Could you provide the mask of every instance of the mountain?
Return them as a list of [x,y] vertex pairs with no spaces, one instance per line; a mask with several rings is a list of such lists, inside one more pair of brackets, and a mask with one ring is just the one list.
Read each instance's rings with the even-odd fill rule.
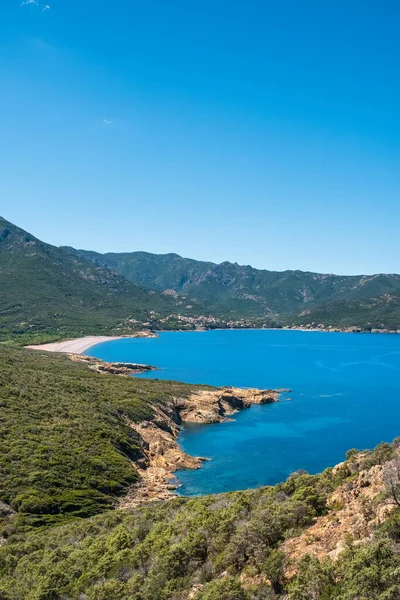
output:
[[174,254],[159,255],[142,252],[100,254],[96,252],[66,248],[75,257],[83,258],[95,266],[108,267],[121,274],[130,281],[160,291],[169,290],[195,299],[210,310],[214,315],[235,318],[269,316],[285,325],[292,324],[323,323],[327,326],[353,326],[387,328],[400,328],[400,275],[388,274],[345,276],[288,270],[283,272],[262,270],[227,262],[217,264],[184,258]]
[[174,254],[159,255],[142,252],[101,254],[67,247],[58,248],[42,241],[0,217],[0,340],[41,341],[70,336],[128,333],[144,326],[158,329],[228,326],[285,326],[315,324],[336,327],[386,328],[400,329],[400,275],[347,276],[327,275],[298,271],[273,272],[226,262],[218,264],[187,259]]
[[326,302],[316,307],[305,310],[294,318],[294,325],[303,325],[311,323],[324,323],[327,327],[331,326],[336,327],[357,327],[363,329],[374,328],[379,329],[400,330],[400,291],[394,291],[394,292],[381,294],[360,300],[346,299],[330,302]]
[[153,290],[145,289],[106,267],[97,266],[64,250],[45,243],[0,217],[0,339],[12,337],[24,342],[28,339],[45,339],[94,333],[120,332],[139,328],[141,323],[156,319],[158,315],[167,315],[182,310],[182,300],[167,296]]

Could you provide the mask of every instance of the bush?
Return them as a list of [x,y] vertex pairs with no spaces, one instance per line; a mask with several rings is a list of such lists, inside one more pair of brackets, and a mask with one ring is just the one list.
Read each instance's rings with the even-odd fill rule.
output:
[[224,577],[223,579],[215,581],[206,585],[203,591],[197,596],[198,600],[250,600],[249,596],[245,592],[238,581],[232,577]]

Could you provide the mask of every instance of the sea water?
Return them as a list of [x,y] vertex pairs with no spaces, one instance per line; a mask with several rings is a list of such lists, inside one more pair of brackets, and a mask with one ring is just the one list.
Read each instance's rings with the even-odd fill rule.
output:
[[185,425],[178,441],[187,453],[212,459],[196,471],[178,471],[177,476],[182,484],[181,493],[187,495],[222,492],[276,483],[285,480],[290,473],[298,469],[316,473],[343,460],[348,448],[371,448],[381,441],[390,441],[400,434],[400,334],[360,334],[275,330],[218,330],[202,332],[166,332],[153,339],[123,339],[96,345],[87,354],[109,361],[143,362],[160,368],[140,376],[214,385],[266,388],[291,388],[291,393],[283,394],[279,403],[262,406],[253,406],[234,415],[234,422],[209,425]]

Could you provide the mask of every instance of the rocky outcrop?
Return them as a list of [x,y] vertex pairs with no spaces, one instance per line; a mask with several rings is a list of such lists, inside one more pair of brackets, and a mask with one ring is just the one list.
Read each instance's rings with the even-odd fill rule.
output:
[[131,487],[127,495],[119,504],[119,508],[131,508],[144,502],[169,499],[174,496],[173,492],[180,486],[173,474],[178,469],[197,469],[201,466],[202,458],[191,456],[182,451],[176,439],[179,433],[179,427],[171,417],[159,409],[155,409],[158,418],[153,422],[146,421],[139,424],[129,423],[132,428],[138,433],[142,443],[142,448],[147,460],[142,464],[136,462],[135,466],[140,476],[140,481]]
[[140,475],[140,481],[131,487],[125,498],[119,504],[119,508],[131,508],[145,502],[153,500],[164,500],[172,497],[179,484],[174,475],[175,471],[183,469],[198,469],[207,458],[201,457],[193,457],[183,452],[177,441],[181,423],[217,423],[226,420],[237,411],[249,407],[253,404],[265,404],[279,401],[280,391],[236,388],[218,388],[212,389],[200,390],[184,398],[175,398],[173,405],[168,407],[153,407],[155,418],[152,422],[146,421],[139,424],[130,422],[129,424],[138,434],[142,442],[142,449],[146,459],[143,463],[136,463],[135,466]]
[[152,366],[136,363],[103,363],[101,362],[90,365],[90,368],[94,370],[99,373],[105,373],[119,375],[133,375],[154,370],[157,368]]
[[[222,422],[231,418],[233,414],[252,405],[270,404],[279,401],[280,394],[291,390],[261,390],[253,388],[247,389],[234,387],[202,388],[187,396],[174,398],[172,402],[161,407],[153,404],[154,420],[139,423],[127,422],[139,434],[145,458],[133,463],[140,476],[139,482],[131,487],[126,495],[119,503],[119,508],[130,508],[151,500],[163,500],[173,497],[174,491],[180,486],[173,472],[183,469],[198,469],[207,458],[191,456],[182,451],[177,441],[181,425],[185,423],[209,424]],[[85,363],[97,373],[126,376],[156,369],[151,366],[133,363],[109,363],[82,354],[68,354],[71,360]]]
[[83,362],[87,364],[89,368],[100,374],[107,374],[128,376],[145,372],[156,370],[156,367],[137,363],[113,362],[107,362],[87,356],[79,354],[68,354],[70,359],[75,362]]
[[[383,466],[376,465],[368,469],[361,471],[355,480],[345,483],[336,489],[330,496],[328,500],[328,514],[317,519],[314,525],[305,530],[300,536],[287,540],[282,547],[288,560],[288,567],[287,576],[292,576],[296,571],[296,563],[307,554],[323,559],[327,558],[336,559],[344,548],[346,539],[350,537],[357,543],[363,543],[371,538],[374,528],[386,519],[387,517],[396,507],[383,493],[385,489],[383,478]],[[334,472],[345,467],[344,462],[334,468]]]
[[176,405],[176,409],[182,422],[191,423],[216,423],[224,421],[237,411],[249,407],[254,404],[266,404],[273,403],[278,401],[280,392],[288,390],[266,390],[252,389],[232,388],[225,387],[216,389],[199,391],[186,398],[177,400]]
[[[16,511],[8,504],[3,501],[0,501],[0,523],[3,534],[5,531],[11,524],[16,515]],[[0,547],[6,543],[6,537],[3,537],[3,535],[0,535]]]

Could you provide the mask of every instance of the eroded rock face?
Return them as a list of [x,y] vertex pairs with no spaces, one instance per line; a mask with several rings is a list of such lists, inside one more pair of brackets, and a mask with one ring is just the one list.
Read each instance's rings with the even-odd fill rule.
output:
[[[369,469],[361,471],[354,481],[344,483],[331,494],[328,500],[329,513],[325,516],[318,518],[315,523],[296,538],[289,539],[284,544],[283,549],[289,561],[288,576],[294,575],[296,569],[295,564],[303,557],[308,554],[322,559],[327,558],[336,559],[344,548],[346,538],[350,535],[358,543],[369,540],[374,529],[378,524],[384,521],[395,508],[394,504],[381,495],[385,488],[383,480],[383,467],[378,464]],[[344,462],[335,467],[336,471],[344,467]]]
[[198,457],[193,457],[183,452],[176,440],[179,433],[178,416],[169,410],[165,411],[155,407],[156,419],[152,422],[145,421],[139,424],[129,423],[132,428],[138,433],[143,444],[142,448],[147,462],[143,465],[134,464],[141,478],[139,482],[131,487],[126,497],[122,499],[119,505],[120,508],[131,508],[145,502],[172,498],[179,484],[173,475],[174,471],[181,469],[199,469],[203,459]]
[[239,410],[250,407],[253,404],[267,404],[279,401],[279,391],[269,390],[230,388],[225,387],[212,390],[201,390],[186,399],[177,400],[176,407],[182,422],[193,423],[213,423],[222,422]]
[[238,410],[249,407],[253,404],[264,404],[278,401],[280,392],[269,390],[230,388],[217,388],[219,389],[200,390],[186,398],[175,398],[173,406],[153,407],[155,418],[152,422],[146,421],[139,424],[133,423],[128,423],[139,435],[143,445],[142,449],[146,457],[146,465],[135,465],[141,477],[140,482],[131,487],[127,495],[120,503],[120,508],[130,508],[152,500],[164,500],[174,496],[174,491],[179,485],[173,474],[176,470],[187,469],[198,469],[206,458],[200,457],[193,457],[183,452],[177,441],[180,429],[179,425],[183,422],[198,423],[213,423],[222,422]]

